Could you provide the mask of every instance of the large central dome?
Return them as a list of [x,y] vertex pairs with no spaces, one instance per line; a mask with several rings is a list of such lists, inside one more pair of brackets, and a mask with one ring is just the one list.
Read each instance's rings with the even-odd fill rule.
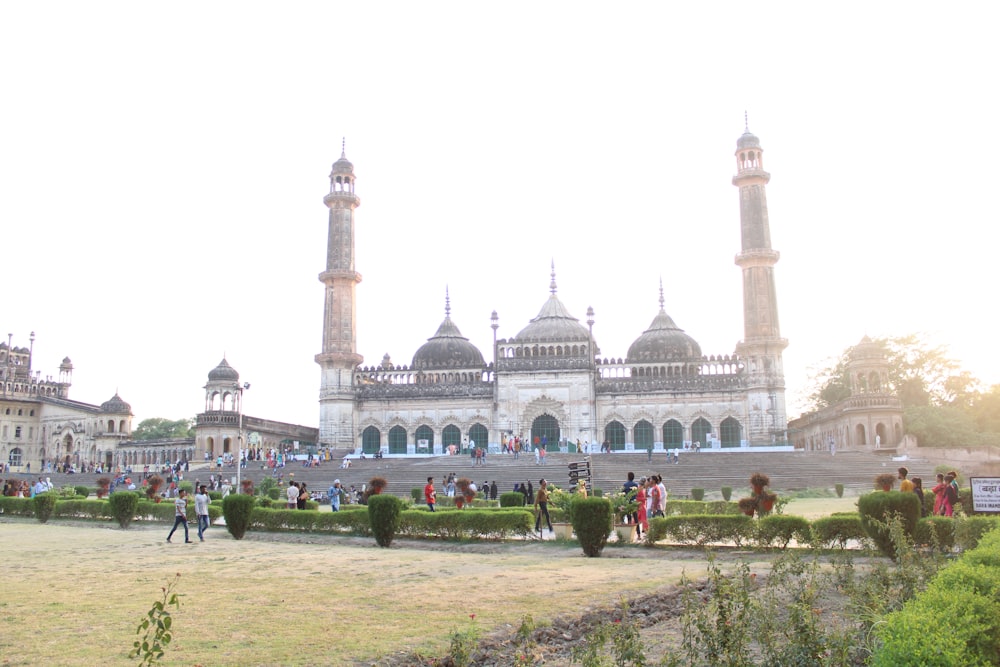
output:
[[587,342],[590,338],[590,332],[578,320],[572,316],[556,295],[555,273],[553,268],[550,289],[550,296],[537,315],[528,325],[517,334],[514,340],[521,343],[532,342],[552,341]]
[[664,299],[661,285],[660,310],[647,330],[630,346],[627,357],[627,363],[657,363],[699,358],[702,354],[699,344],[676,325],[672,319],[664,310]]
[[450,318],[450,300],[446,295],[446,316],[434,336],[418,349],[413,358],[411,367],[415,370],[434,370],[479,368],[485,365],[485,361],[479,349],[463,336],[458,328]]

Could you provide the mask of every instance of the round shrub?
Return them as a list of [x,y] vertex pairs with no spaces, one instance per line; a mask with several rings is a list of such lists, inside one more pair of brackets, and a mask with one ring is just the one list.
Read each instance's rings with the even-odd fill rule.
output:
[[271,500],[278,500],[281,495],[281,491],[276,487],[270,488],[266,490],[267,497]]
[[410,493],[414,503],[417,504],[421,503],[424,498],[423,493],[423,489],[419,487],[412,487]]
[[404,506],[404,501],[396,496],[381,494],[370,496],[368,500],[368,510],[371,529],[379,546],[384,547],[389,547],[400,527],[402,510]]
[[571,518],[573,529],[579,540],[585,555],[589,557],[596,557],[600,555],[613,528],[613,510],[610,502],[606,498],[586,497],[577,497],[572,502]]
[[249,527],[251,516],[255,502],[254,497],[246,494],[231,494],[223,500],[223,514],[227,529],[234,538],[238,540],[242,539]]
[[525,499],[524,494],[517,492],[504,492],[499,497],[499,501],[500,507],[523,507],[525,504]]
[[88,497],[91,491],[90,487],[86,486],[75,486],[74,488],[77,496],[84,497],[84,498]]
[[704,488],[691,488],[691,496],[693,500],[698,501],[702,501],[704,498],[704,492],[705,494]]
[[721,487],[722,496],[725,501],[730,501],[732,494],[732,487],[728,486]]
[[136,493],[129,491],[117,491],[110,495],[108,501],[112,516],[118,523],[122,529],[127,529],[133,520],[136,514],[139,502],[139,497]]
[[39,522],[46,523],[51,516],[55,508],[57,498],[55,493],[47,492],[36,495],[32,500],[33,502],[35,515]]
[[902,520],[905,531],[911,540],[914,538],[917,522],[920,517],[920,506],[918,497],[914,493],[893,491],[864,494],[859,498],[858,505],[862,528],[883,554],[891,558],[896,559],[896,549],[885,523],[894,515],[899,515]]

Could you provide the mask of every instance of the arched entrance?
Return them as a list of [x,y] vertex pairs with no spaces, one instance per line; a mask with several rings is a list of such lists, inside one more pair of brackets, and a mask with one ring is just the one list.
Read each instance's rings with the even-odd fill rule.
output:
[[654,443],[654,429],[651,423],[645,420],[641,420],[633,427],[634,439],[634,445],[637,450],[645,451],[652,447]]
[[416,429],[415,438],[419,449],[420,441],[422,440],[426,440],[427,448],[428,451],[433,451],[434,441],[434,434],[432,428],[427,425],[422,425]]
[[[461,433],[459,428],[453,424],[450,424],[442,430],[442,446],[446,449],[451,445],[456,446],[456,450],[461,447]],[[486,444],[484,443],[480,443],[477,438],[476,441],[477,445]]]
[[705,418],[698,418],[692,425],[691,429],[692,435],[692,442],[698,442],[702,448],[708,447],[707,435],[713,431],[711,425]]
[[863,424],[857,424],[855,429],[856,445],[859,446],[863,446],[867,445],[866,429]]
[[378,428],[371,426],[367,426],[362,433],[362,452],[368,455],[374,454],[380,449],[381,443],[381,434]]
[[390,429],[388,436],[388,454],[405,454],[407,451],[407,433],[403,426],[398,425]]
[[678,420],[671,419],[664,424],[662,429],[663,435],[663,441],[665,449],[680,449],[683,445],[683,436],[684,430],[682,425]]
[[547,451],[558,451],[558,445],[560,437],[560,430],[558,422],[554,417],[548,414],[543,414],[535,419],[532,423],[531,430],[531,441],[533,444],[537,442],[539,446],[544,445]]
[[468,435],[470,443],[475,442],[479,446],[487,447],[488,445],[489,436],[488,431],[484,425],[477,423],[472,426],[469,430],[469,435]]
[[721,447],[725,448],[730,447],[739,447],[741,443],[741,425],[734,417],[728,417],[721,422],[720,427],[720,435]]
[[625,428],[619,421],[613,421],[605,426],[605,441],[609,444],[612,451],[621,451],[625,449]]

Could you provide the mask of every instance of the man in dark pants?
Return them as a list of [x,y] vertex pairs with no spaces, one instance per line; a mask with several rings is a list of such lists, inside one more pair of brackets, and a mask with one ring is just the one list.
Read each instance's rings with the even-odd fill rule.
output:
[[193,542],[189,538],[186,513],[187,509],[187,502],[186,498],[187,494],[185,490],[180,490],[177,498],[175,501],[175,522],[166,540],[170,544],[171,538],[178,526],[183,524],[185,535],[185,542],[189,543]]
[[547,483],[545,479],[540,479],[539,486],[535,499],[534,507],[537,512],[536,519],[535,530],[540,532],[541,526],[541,519],[544,515],[549,532],[553,531],[547,507],[549,496],[547,489]]

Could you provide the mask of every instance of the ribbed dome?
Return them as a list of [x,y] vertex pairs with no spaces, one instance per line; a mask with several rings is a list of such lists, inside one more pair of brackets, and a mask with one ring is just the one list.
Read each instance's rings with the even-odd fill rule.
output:
[[747,129],[743,135],[738,140],[737,145],[738,149],[755,148],[760,148],[760,143],[758,137],[753,134]]
[[578,320],[572,316],[556,295],[555,271],[553,266],[551,275],[550,296],[537,315],[530,323],[515,336],[514,340],[518,342],[530,342],[551,341],[590,342],[590,333]]
[[332,174],[349,174],[353,175],[353,165],[346,157],[345,148],[342,148],[342,156],[332,165]]
[[216,368],[209,372],[208,377],[209,381],[239,381],[239,373],[229,365],[225,358],[223,359]]
[[523,329],[516,335],[515,340],[519,342],[552,341],[589,341],[590,335],[588,329],[581,324],[578,319],[572,316],[553,292],[545,303],[537,316]]
[[419,370],[439,370],[459,368],[477,368],[486,365],[483,356],[479,349],[463,336],[458,328],[450,318],[450,300],[446,295],[446,316],[434,336],[418,349],[413,358],[412,369]]
[[116,391],[116,394],[109,400],[101,404],[100,409],[102,413],[121,414],[127,414],[131,415],[131,406],[120,397]]
[[663,287],[661,283],[660,309],[649,327],[630,347],[626,359],[627,363],[655,363],[697,358],[701,358],[702,352],[697,342],[678,327],[664,309]]

